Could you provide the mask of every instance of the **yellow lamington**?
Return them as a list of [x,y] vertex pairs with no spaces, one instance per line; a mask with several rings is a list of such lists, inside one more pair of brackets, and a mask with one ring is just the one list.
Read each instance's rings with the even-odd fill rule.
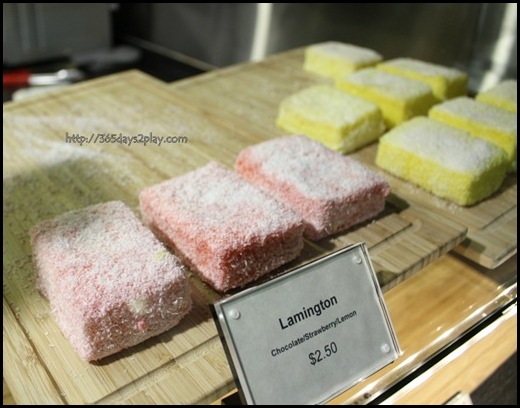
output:
[[437,101],[432,92],[431,88],[427,85],[419,81],[392,74],[373,68],[367,68],[337,79],[336,86],[340,89],[352,94],[363,98],[374,103],[380,107],[382,111],[386,126],[390,128],[395,126],[413,117],[421,115],[426,115],[428,111]]
[[405,58],[399,58],[386,61],[378,65],[377,68],[390,73],[418,80],[430,86],[435,96],[441,101],[459,96],[463,96],[467,94],[468,75],[459,70],[415,59]]
[[517,80],[505,80],[500,82],[494,86],[484,91],[478,93],[475,100],[493,105],[497,107],[505,109],[515,113],[517,113]]
[[331,86],[323,85],[317,85],[302,90],[288,97],[281,102],[276,125],[291,133],[302,133],[334,150],[344,153],[349,153],[378,139],[385,129],[380,109],[374,104],[357,97],[350,95]]
[[359,69],[375,65],[382,60],[382,56],[374,50],[354,45],[338,42],[331,41],[313,45],[306,48],[305,53],[304,69],[317,74],[334,78],[343,75],[351,73]]
[[430,110],[429,115],[432,119],[435,119],[470,133],[472,135],[492,143],[500,147],[506,151],[510,164],[509,170],[513,172],[516,170],[517,152],[517,118],[516,114],[508,111],[473,99],[468,97],[459,97],[437,105]]
[[438,196],[463,206],[470,206],[488,197],[499,189],[504,180],[508,163],[505,152],[492,144],[471,136],[465,132],[426,117],[417,117],[389,131],[380,140],[376,157],[376,164],[386,171],[423,188]]

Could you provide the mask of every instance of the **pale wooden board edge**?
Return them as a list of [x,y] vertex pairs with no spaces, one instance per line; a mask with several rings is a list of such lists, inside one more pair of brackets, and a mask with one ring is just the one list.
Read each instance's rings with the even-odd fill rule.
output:
[[57,405],[64,405],[65,401],[50,374],[31,343],[19,325],[15,316],[4,297],[3,300],[3,377],[16,403],[21,405],[32,404],[37,401],[42,404]]

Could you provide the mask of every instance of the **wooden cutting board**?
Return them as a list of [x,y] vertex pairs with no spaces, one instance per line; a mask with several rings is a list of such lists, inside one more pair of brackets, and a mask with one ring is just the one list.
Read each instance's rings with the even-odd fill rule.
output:
[[[139,72],[132,71],[76,85],[54,94],[4,105],[4,163],[4,269],[4,377],[18,403],[56,403],[60,404],[109,403],[167,403],[190,404],[211,402],[234,387],[230,370],[207,305],[220,296],[192,276],[191,281],[194,287],[194,309],[179,326],[149,341],[95,364],[80,361],[56,325],[47,302],[35,289],[28,229],[36,223],[70,210],[101,202],[117,199],[126,203],[138,213],[138,193],[142,188],[195,169],[213,159],[231,167],[239,151],[247,146],[273,136],[271,132],[262,135],[246,127],[247,121],[238,122],[233,127],[213,109],[202,110],[179,92]],[[466,228],[434,213],[426,213],[423,208],[404,203],[397,195],[389,197],[386,210],[374,221],[316,243],[307,242],[299,258],[275,272],[273,276],[355,242],[366,241],[383,290],[387,290],[415,273],[460,243],[465,238]],[[66,142],[66,136],[110,134],[133,136],[150,133],[161,136],[188,137],[188,142],[160,146],[95,143],[79,145]],[[221,102],[233,100],[234,95],[221,95]]]
[[[275,124],[279,103],[285,97],[304,88],[317,83],[334,84],[331,80],[306,72],[302,69],[304,58],[303,48],[272,56],[258,63],[248,63],[208,73],[192,79],[175,82],[170,85],[172,92],[178,95],[209,117],[226,127],[265,139],[285,134]],[[379,172],[389,180],[394,194],[413,208],[420,207],[427,219],[442,216],[468,229],[467,238],[454,250],[469,259],[488,268],[496,268],[517,252],[517,183],[516,174],[508,177],[500,191],[489,199],[469,208],[460,207],[439,198],[419,188],[381,171]],[[374,163],[377,143],[355,153],[355,157],[372,168],[378,170]]]

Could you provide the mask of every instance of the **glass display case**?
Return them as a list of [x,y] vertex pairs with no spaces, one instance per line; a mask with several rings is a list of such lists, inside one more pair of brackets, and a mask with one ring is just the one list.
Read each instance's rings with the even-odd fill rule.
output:
[[[34,224],[73,209],[110,200],[122,200],[139,214],[139,192],[145,187],[195,169],[215,160],[232,169],[238,153],[248,146],[285,134],[275,123],[279,104],[284,97],[313,84],[329,82],[303,70],[304,46],[331,39],[368,46],[388,57],[409,56],[468,71],[470,94],[503,78],[516,78],[516,12],[511,4],[396,5],[270,4],[222,4],[207,5],[153,4],[122,5],[117,16],[118,38],[188,63],[208,71],[179,81],[164,82],[137,69],[96,78],[32,99],[4,103],[4,306],[4,404],[11,396],[17,404],[113,404],[236,404],[236,385],[209,307],[223,296],[189,273],[193,291],[193,309],[177,328],[94,364],[80,361],[60,331],[47,301],[37,289],[28,231]],[[307,239],[299,257],[267,277],[276,276],[355,243],[366,243],[402,353],[394,362],[332,399],[329,404],[440,404],[471,393],[516,352],[517,254],[517,172],[509,174],[500,190],[481,204],[466,209],[450,204],[387,174],[392,192],[381,215],[373,221],[315,242]],[[116,143],[74,145],[67,141],[66,134],[95,135],[108,133],[119,135],[153,134],[185,137],[188,143],[157,146],[126,146]],[[354,158],[380,173],[375,163],[376,142],[351,153]]]

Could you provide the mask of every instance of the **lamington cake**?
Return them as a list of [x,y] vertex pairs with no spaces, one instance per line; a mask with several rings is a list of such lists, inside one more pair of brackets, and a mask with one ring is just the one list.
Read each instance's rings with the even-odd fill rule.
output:
[[434,94],[440,101],[453,98],[459,96],[463,96],[467,94],[467,88],[468,78],[467,74],[457,69],[452,68],[415,59],[407,58],[398,58],[389,60],[377,65],[377,68],[389,73],[402,76],[420,81],[430,86]]
[[468,97],[458,97],[434,106],[429,113],[429,117],[465,131],[476,137],[492,143],[501,148],[506,152],[510,163],[509,168],[510,173],[516,171],[517,159],[517,114]]
[[505,152],[497,146],[472,136],[462,131],[437,121],[424,117],[419,117],[411,120],[391,130],[380,139],[375,162],[378,166],[392,174],[419,186],[436,195],[463,206],[469,206],[485,199],[499,189],[504,180],[508,163]]
[[482,102],[501,108],[508,110],[516,114],[517,110],[517,81],[512,79],[508,80],[503,80],[490,88],[477,93],[476,100]]
[[327,85],[316,85],[302,90],[285,98],[280,104],[277,121],[277,125],[289,133],[303,134],[322,143],[331,149],[344,153],[348,153],[373,142],[379,138],[385,129],[381,111],[375,104]]
[[37,274],[37,284],[40,291],[49,301],[52,312],[61,330],[81,358],[88,361],[97,360],[139,343],[176,326],[191,308],[191,291],[181,262],[165,248],[124,203],[117,201],[112,201],[69,212],[41,223],[31,229],[30,237]]
[[360,69],[372,66],[381,61],[383,57],[374,50],[360,46],[333,41],[310,45],[305,50],[304,70],[315,73],[320,75],[334,78],[343,75],[348,74]]
[[305,220],[305,236],[310,239],[317,240],[349,228],[373,218],[385,208],[385,199],[391,190],[384,179],[355,160],[327,148],[321,144],[302,135],[293,135],[270,140],[244,149],[238,156],[235,165],[237,172],[243,177],[261,188],[280,201],[288,205]]
[[412,79],[385,72],[375,68],[367,68],[345,76],[336,78],[336,86],[342,90],[376,104],[382,111],[386,126],[389,128],[393,127],[413,117],[427,114],[429,109],[437,102],[430,87],[422,82]]
[[214,161],[201,168],[145,189],[140,193],[140,205],[143,217],[151,228],[201,279],[220,292],[225,292],[249,283],[297,257],[303,247],[303,220],[287,206],[279,202],[232,171]]

